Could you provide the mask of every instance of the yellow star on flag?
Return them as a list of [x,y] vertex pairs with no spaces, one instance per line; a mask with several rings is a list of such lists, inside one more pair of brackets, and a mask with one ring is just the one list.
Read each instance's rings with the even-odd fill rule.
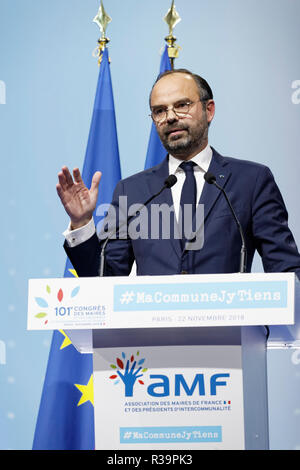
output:
[[73,276],[78,278],[78,277],[77,273],[75,269],[69,269],[69,271]]
[[74,384],[79,390],[82,394],[82,395],[77,405],[78,407],[89,400],[94,407],[94,396],[93,379],[93,375],[91,375],[89,381],[87,385],[78,384]]
[[68,346],[72,344],[71,340],[69,338],[63,330],[59,330],[60,332],[64,337],[64,339],[60,347],[60,351],[61,350]]

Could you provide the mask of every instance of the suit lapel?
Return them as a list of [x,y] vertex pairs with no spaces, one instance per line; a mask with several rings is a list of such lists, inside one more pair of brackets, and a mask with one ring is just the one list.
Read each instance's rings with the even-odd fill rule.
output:
[[[156,193],[160,190],[169,174],[168,161],[167,156],[160,164],[148,170],[147,171],[147,177],[146,182],[150,196]],[[168,197],[168,193],[166,196],[164,190],[164,197]],[[172,202],[172,195],[170,198]],[[156,198],[154,202],[158,201]]]
[[[231,173],[227,166],[224,162],[222,157],[213,149],[213,154],[211,162],[209,167],[208,172],[212,173],[216,178],[216,182],[223,188],[224,188],[231,174]],[[199,204],[204,204],[204,219],[205,221],[211,211],[217,200],[220,196],[221,191],[212,184],[205,182],[203,188],[199,202]]]
[[[168,156],[162,161],[162,163],[152,168],[149,174],[148,179],[148,183],[149,195],[154,194],[160,190],[169,174]],[[182,252],[181,245],[179,237],[175,238],[175,234],[178,234],[178,226],[176,218],[174,211],[170,215],[170,241],[176,254],[180,259]],[[171,189],[165,189],[158,197],[154,199],[153,203],[158,204],[166,204],[170,207],[173,206],[173,202],[172,193]]]

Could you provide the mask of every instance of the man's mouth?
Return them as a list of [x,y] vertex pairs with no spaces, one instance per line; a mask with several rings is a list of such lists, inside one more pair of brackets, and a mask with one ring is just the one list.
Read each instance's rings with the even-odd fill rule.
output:
[[186,129],[184,128],[173,128],[175,129],[171,129],[167,131],[165,132],[167,133],[165,133],[167,137],[172,137],[179,136],[184,132],[186,132]]

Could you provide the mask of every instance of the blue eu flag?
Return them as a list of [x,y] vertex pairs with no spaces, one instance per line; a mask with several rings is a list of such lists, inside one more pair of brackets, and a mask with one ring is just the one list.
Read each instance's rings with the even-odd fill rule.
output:
[[[94,431],[94,412],[93,367],[91,354],[81,354],[77,351],[64,331],[54,331],[53,336],[35,432],[33,450],[90,450],[95,448]],[[100,204],[109,204],[112,198],[113,190],[121,177],[115,113],[108,52],[105,48],[102,57],[90,130],[82,174],[86,186],[90,187],[93,174],[98,170],[102,172],[99,194],[94,219],[97,227],[104,215],[96,211]],[[76,274],[67,258],[64,277],[70,277]]]
[[[160,163],[165,157],[167,153],[160,140],[155,127],[154,123],[152,123],[149,141],[146,158],[145,165],[145,169],[150,168]],[[171,65],[170,60],[168,54],[168,47],[165,45],[165,49],[161,59],[160,68],[160,74],[168,70],[171,70]]]

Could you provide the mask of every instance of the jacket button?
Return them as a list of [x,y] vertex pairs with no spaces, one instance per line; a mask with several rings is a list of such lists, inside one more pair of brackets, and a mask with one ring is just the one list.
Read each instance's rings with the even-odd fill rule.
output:
[[187,274],[189,273],[185,270],[183,270],[182,269],[181,274]]

